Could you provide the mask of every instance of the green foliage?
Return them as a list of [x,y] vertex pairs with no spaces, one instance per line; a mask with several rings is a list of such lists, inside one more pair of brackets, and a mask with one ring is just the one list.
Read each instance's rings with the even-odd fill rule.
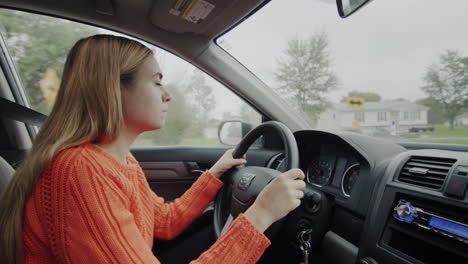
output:
[[52,68],[61,73],[68,52],[77,40],[81,38],[93,35],[99,32],[97,28],[84,25],[55,18],[16,11],[8,10],[0,10],[0,25],[2,25],[1,32],[14,62],[16,66],[32,108],[46,114],[50,112],[45,102],[44,97],[39,88],[38,83],[42,78],[48,68]]
[[441,124],[448,120],[445,117],[443,112],[440,111],[443,107],[438,101],[433,98],[429,97],[426,98],[422,99],[416,101],[417,104],[420,104],[429,107],[427,114],[428,122],[430,124]]
[[275,78],[279,85],[280,94],[285,95],[288,99],[292,99],[299,107],[313,119],[317,118],[319,114],[325,110],[329,104],[325,97],[325,94],[336,88],[338,83],[336,74],[332,71],[330,57],[328,51],[328,40],[326,32],[316,32],[308,39],[293,38],[289,41],[283,56],[278,59],[278,67],[275,73]]
[[246,105],[240,109],[240,120],[247,123],[254,125],[258,125],[259,124],[262,122],[261,117],[258,112],[249,105]]
[[[451,138],[455,137],[458,138],[462,138],[461,140],[467,141],[468,139],[467,137],[468,133],[468,126],[457,126],[452,129],[449,127],[442,125],[435,125],[434,127],[434,131],[432,132],[427,132],[421,133],[427,135],[428,137],[435,138],[437,138],[433,140],[458,140],[456,139],[443,139],[446,138]],[[428,140],[432,140],[433,139],[428,138]]]
[[464,57],[462,60],[462,64],[463,63],[465,67],[468,67],[468,57]]
[[439,140],[441,139],[436,139],[430,140],[432,139],[428,139],[426,140],[416,141],[419,143],[432,143],[449,144],[456,144],[458,145],[463,144],[468,145],[468,140],[464,139],[445,139]]
[[341,102],[346,102],[346,98],[351,96],[362,97],[365,99],[365,102],[379,102],[381,101],[381,97],[379,94],[370,92],[364,92],[354,91],[350,91],[347,96],[342,98]]
[[205,74],[201,71],[199,69],[195,68],[192,75],[190,80],[185,86],[184,94],[191,107],[191,114],[196,117],[196,121],[191,124],[188,134],[189,137],[202,137],[204,128],[207,127],[209,119],[209,114],[216,106],[216,102],[213,93],[212,87],[208,85],[206,79]]
[[435,64],[429,67],[423,79],[424,85],[422,88],[428,95],[441,105],[444,116],[450,123],[452,129],[456,117],[463,112],[464,108],[467,104],[468,98],[468,68],[467,59],[462,57],[458,51],[448,50],[439,57],[439,65]]

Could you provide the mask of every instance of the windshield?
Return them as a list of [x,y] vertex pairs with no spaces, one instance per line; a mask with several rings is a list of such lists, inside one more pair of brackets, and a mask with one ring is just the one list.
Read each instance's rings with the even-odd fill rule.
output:
[[468,37],[467,33],[468,21],[468,0],[441,1],[437,0],[411,0],[373,1],[347,19],[342,19],[338,16],[335,0],[297,0],[293,1],[271,1],[248,19],[218,39],[218,44],[235,57],[294,107],[309,117],[312,126],[318,129],[339,129],[399,141],[468,144]]

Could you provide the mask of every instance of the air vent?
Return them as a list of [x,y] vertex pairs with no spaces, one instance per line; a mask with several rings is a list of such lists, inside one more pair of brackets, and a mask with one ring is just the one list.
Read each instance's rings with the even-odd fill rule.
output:
[[439,189],[441,188],[448,173],[452,166],[457,160],[451,159],[430,157],[414,156],[413,155],[403,167],[400,173],[399,177],[399,181],[421,186],[433,189]]
[[270,162],[270,163],[267,167],[271,168],[272,169],[278,169],[278,168],[283,160],[284,160],[284,153],[277,154],[279,155],[274,156]]

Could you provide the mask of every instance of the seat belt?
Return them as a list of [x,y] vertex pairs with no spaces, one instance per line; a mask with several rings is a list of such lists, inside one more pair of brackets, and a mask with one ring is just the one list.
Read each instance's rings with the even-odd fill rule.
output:
[[24,124],[39,126],[46,120],[47,116],[41,113],[34,110],[1,97],[0,98],[0,116],[1,116],[21,122],[26,123]]

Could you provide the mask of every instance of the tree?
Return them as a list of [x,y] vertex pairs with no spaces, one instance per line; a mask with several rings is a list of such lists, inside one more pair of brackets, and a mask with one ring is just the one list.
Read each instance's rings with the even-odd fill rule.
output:
[[306,39],[294,38],[289,41],[283,55],[278,60],[278,67],[275,73],[275,80],[278,81],[280,93],[288,99],[292,99],[299,107],[313,119],[317,119],[319,114],[325,110],[329,104],[325,97],[325,94],[336,88],[338,83],[337,78],[331,67],[331,60],[328,51],[328,39],[325,31],[314,33],[310,38]]
[[365,102],[379,102],[381,101],[381,97],[379,94],[370,92],[364,92],[354,91],[350,91],[347,96],[342,98],[341,102],[346,102],[346,98],[351,96],[362,97],[365,99]]
[[400,98],[396,98],[388,100],[390,102],[402,102],[409,101],[409,100],[405,98],[399,97]]
[[98,33],[98,29],[93,27],[50,17],[9,10],[0,10],[0,21],[2,36],[6,43],[12,58],[15,63],[23,85],[29,98],[32,108],[47,114],[50,110],[39,87],[39,82],[44,76],[48,70],[55,70],[58,74],[60,79],[66,56],[71,48],[78,39]]
[[445,118],[449,121],[451,129],[453,129],[455,118],[462,113],[464,108],[467,104],[468,98],[468,67],[467,60],[463,58],[459,52],[452,50],[448,50],[439,57],[439,65],[434,64],[429,67],[423,79],[424,83],[422,87],[423,91],[430,97],[437,101],[442,107],[442,111]]
[[433,98],[429,97],[422,99],[416,101],[417,104],[423,105],[427,107],[429,107],[427,114],[428,123],[431,124],[441,124],[445,122],[447,120],[443,113],[439,110],[443,108],[443,107],[438,101]]
[[462,61],[465,66],[465,68],[468,64],[468,57],[464,57],[462,60]]
[[193,122],[191,130],[192,132],[192,136],[202,136],[203,130],[208,123],[210,118],[209,114],[216,106],[216,102],[214,96],[212,92],[212,87],[207,84],[205,76],[203,72],[195,68],[193,72],[192,76],[185,89],[185,95],[187,95],[191,104],[193,113],[196,118],[197,122]]
[[240,119],[241,121],[249,123],[253,125],[256,125],[261,123],[261,116],[255,109],[248,105],[242,105],[244,106],[240,108]]

